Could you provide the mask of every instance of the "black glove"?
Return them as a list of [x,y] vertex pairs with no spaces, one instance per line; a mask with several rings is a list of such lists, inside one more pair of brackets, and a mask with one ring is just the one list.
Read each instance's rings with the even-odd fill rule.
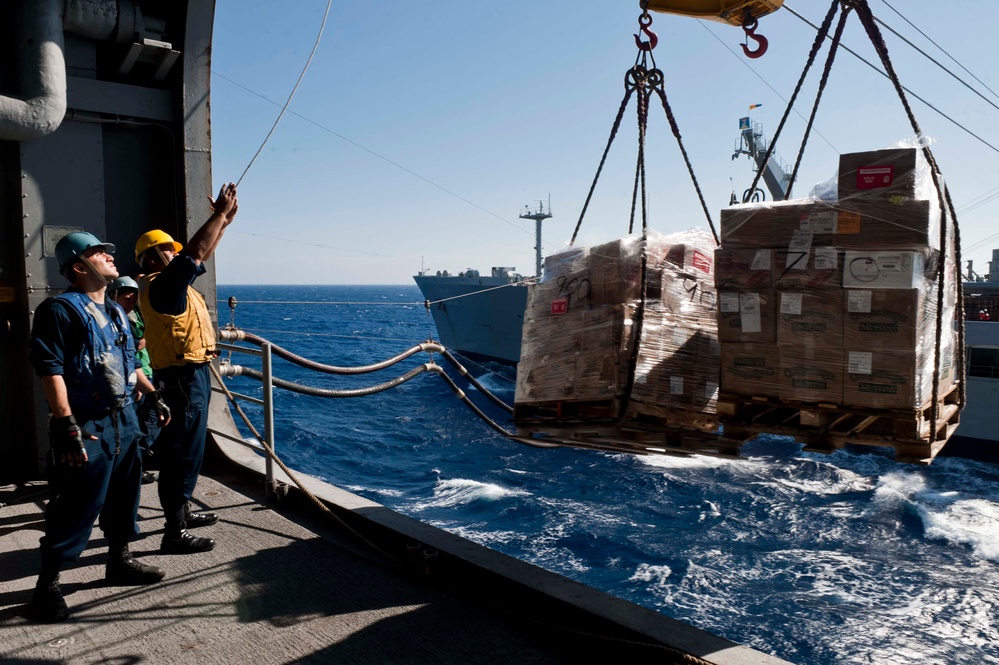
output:
[[159,426],[162,426],[171,419],[171,410],[163,399],[158,389],[146,394],[146,399],[151,400],[152,405],[156,412],[159,418]]
[[86,451],[83,441],[83,432],[77,423],[73,414],[68,416],[52,418],[50,425],[50,439],[53,452],[57,460],[66,455],[78,454]]

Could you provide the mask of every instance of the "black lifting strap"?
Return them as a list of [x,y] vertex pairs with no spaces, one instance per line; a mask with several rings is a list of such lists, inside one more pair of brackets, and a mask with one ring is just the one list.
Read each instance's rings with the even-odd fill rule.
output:
[[790,200],[791,194],[814,122],[828,79],[841,39],[846,22],[851,8],[847,5],[842,12],[833,38],[820,81],[816,96],[799,149],[795,163],[790,176],[784,200]]
[[637,64],[626,72],[625,81],[626,92],[614,122],[603,154],[569,244],[573,245],[576,239],[610,149],[618,131],[625,111],[632,94],[637,92],[639,142],[635,184],[633,192],[629,232],[633,232],[635,214],[640,186],[643,218],[643,238],[646,234],[647,226],[645,158],[645,140],[648,118],[648,90],[655,91],[661,102],[672,132],[677,142],[716,244],[719,244],[719,238],[705,199],[687,152],[683,143],[682,136],[664,90],[664,75],[658,68],[647,70],[644,66]]
[[[962,262],[959,227],[954,206],[949,193],[941,182],[941,174],[937,163],[928,145],[923,144],[922,151],[931,168],[942,217],[940,227],[940,251],[941,259],[937,277],[937,313],[934,358],[932,422],[934,430],[931,435],[935,439],[939,409],[939,379],[941,355],[941,344],[944,321],[943,305],[945,300],[948,248],[947,242],[948,214],[953,224],[955,248],[955,265],[960,266]],[[855,5],[857,13],[902,103],[916,136],[921,138],[922,132],[889,57],[887,46],[866,0],[851,0]],[[957,292],[957,311],[962,314],[958,317],[958,348],[954,352],[959,382],[959,408],[963,409],[966,402],[965,353],[964,294],[959,281],[955,280]]]
[[720,241],[698,180],[695,174],[687,152],[683,143],[680,131],[674,115],[667,99],[660,72],[660,85],[653,87],[660,99],[672,132],[676,139],[701,205],[716,244],[720,246]]
[[574,244],[597,183],[611,146],[615,138],[628,103],[633,92],[633,88],[627,88],[611,130],[608,140],[597,170],[575,228],[569,244],[570,248]]
[[[833,0],[829,9],[818,31],[799,79],[775,133],[765,154],[762,163],[766,163],[771,157],[780,136],[805,80],[818,52],[827,36],[833,19],[840,5],[840,0]],[[751,185],[746,191],[751,192],[755,191],[765,170],[761,168],[757,172]]]
[[645,140],[648,122],[648,89],[651,84],[649,76],[659,70],[653,69],[651,73],[646,71],[644,67],[635,67],[631,71],[634,75],[637,94],[638,147],[635,179],[629,223],[629,234],[633,233],[636,205],[640,183],[641,187],[642,219],[642,234],[643,240],[647,235],[647,207],[645,169]]

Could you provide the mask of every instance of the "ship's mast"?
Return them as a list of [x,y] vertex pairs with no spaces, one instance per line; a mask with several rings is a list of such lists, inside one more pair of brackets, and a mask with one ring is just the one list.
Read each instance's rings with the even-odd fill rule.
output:
[[535,221],[536,227],[536,266],[535,277],[540,279],[542,271],[542,235],[541,231],[542,221],[552,217],[550,205],[550,199],[547,208],[542,200],[538,200],[539,205],[535,212],[530,210],[529,206],[525,205],[524,212],[518,216],[522,219],[531,219]]

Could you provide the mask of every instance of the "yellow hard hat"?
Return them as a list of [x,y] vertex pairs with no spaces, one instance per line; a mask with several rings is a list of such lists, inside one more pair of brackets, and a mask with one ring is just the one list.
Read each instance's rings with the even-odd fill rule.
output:
[[183,248],[181,244],[173,240],[172,236],[161,230],[157,229],[148,232],[142,235],[137,241],[135,248],[135,258],[138,263],[141,254],[151,248],[164,244],[171,244],[175,252],[180,252]]

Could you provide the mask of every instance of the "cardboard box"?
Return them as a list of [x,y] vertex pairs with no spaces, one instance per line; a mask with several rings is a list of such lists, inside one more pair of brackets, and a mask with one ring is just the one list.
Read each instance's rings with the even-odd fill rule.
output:
[[776,339],[776,289],[759,289],[757,290],[732,290],[719,292],[717,316],[718,326],[718,339],[723,342],[741,342],[774,343]]
[[911,200],[916,198],[917,180],[924,170],[928,176],[928,167],[920,150],[913,148],[900,148],[844,154],[839,157],[838,197],[841,202],[852,199],[859,200]]
[[893,247],[929,247],[938,249],[940,245],[940,212],[937,200],[902,200],[898,201],[877,199],[871,200],[860,198],[841,201],[838,205],[838,227],[844,231],[851,228],[855,233],[840,233],[837,237],[838,246],[845,249],[866,249],[870,248],[889,249]]
[[[716,413],[717,396],[719,385],[719,359],[715,357],[715,363],[711,365],[680,361],[676,359],[667,364],[657,365],[647,372],[637,372],[631,395],[632,402],[636,407],[629,412],[636,414],[660,415],[661,407],[708,413]],[[638,404],[649,405],[644,408]]]
[[[912,410],[923,407],[932,400],[933,359],[931,353],[914,353],[898,351],[872,351],[847,348],[846,353],[847,372],[844,377],[844,405],[880,409],[893,409]],[[939,394],[944,395],[954,384],[953,355],[946,350],[941,359]]]
[[715,250],[715,287],[722,289],[735,287],[748,289],[767,288],[773,287],[774,262],[775,250],[762,248],[752,249],[734,249],[720,248]]
[[844,352],[843,348],[833,348],[806,346],[780,347],[779,376],[779,397],[782,401],[793,402],[818,403],[841,405],[843,401],[844,375],[845,371]]
[[843,252],[834,247],[813,247],[805,251],[788,251],[787,249],[775,250],[773,281],[777,288],[796,288],[840,287],[842,283]]
[[721,244],[725,249],[746,248],[789,248],[797,232],[810,233],[811,244],[817,246],[830,246],[838,244],[838,210],[833,204],[820,202],[778,202],[765,204],[736,205],[721,209],[720,225]]
[[912,250],[871,251],[851,250],[844,253],[843,286],[849,288],[880,289],[906,289],[923,288],[925,284],[924,272],[925,264],[924,252]]
[[729,343],[723,342],[720,347],[721,357],[721,393],[751,397],[779,397],[779,366],[780,350],[776,344],[744,343]]
[[778,290],[777,341],[778,346],[808,346],[830,348],[842,348],[845,310],[844,300],[845,294],[843,289],[835,287],[816,289]]
[[[894,289],[846,289],[845,293],[844,348],[879,349],[914,352],[922,348],[935,346],[936,335],[936,293],[917,289],[904,290]],[[956,336],[953,324],[953,307],[945,307],[942,329],[943,338],[942,345],[948,345]]]

